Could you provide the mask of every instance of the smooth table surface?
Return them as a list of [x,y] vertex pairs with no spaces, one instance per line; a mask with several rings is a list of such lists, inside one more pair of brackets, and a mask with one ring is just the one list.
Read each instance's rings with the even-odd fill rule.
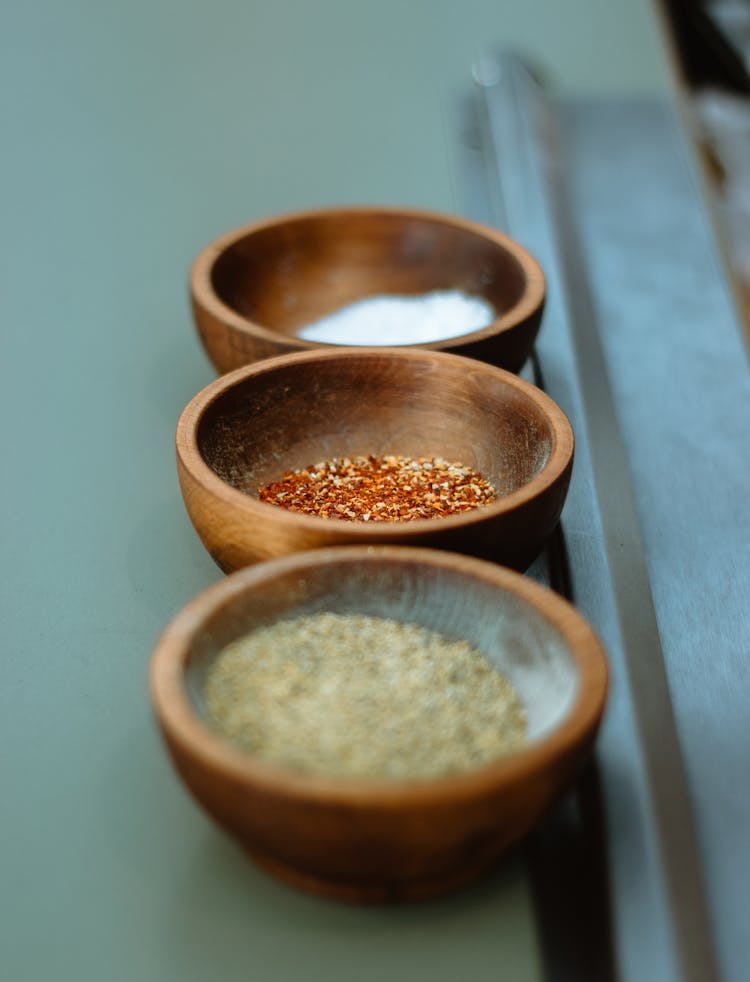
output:
[[[0,599],[6,671],[0,691],[3,791],[0,807],[3,972],[15,981],[259,979],[397,978],[537,981],[545,972],[526,856],[516,853],[493,877],[452,899],[394,910],[348,908],[298,894],[261,875],[188,801],[171,771],[151,717],[145,681],[151,646],[169,615],[219,575],[197,540],[182,507],[174,472],[173,429],[182,406],[213,376],[189,321],[186,281],[188,264],[208,239],[234,224],[280,209],[359,199],[458,210],[449,159],[455,139],[443,99],[468,72],[473,46],[491,38],[494,3],[415,5],[384,62],[377,50],[391,34],[398,10],[357,21],[344,4],[325,3],[319,25],[304,19],[305,4],[276,4],[274,13],[228,2],[200,10],[168,3],[107,8],[81,2],[64,8],[49,4],[19,10],[2,37],[3,115],[2,405],[6,448],[2,481],[4,584]],[[505,17],[497,35],[529,44],[563,84],[634,91],[659,89],[662,68],[643,3],[621,19],[602,5],[580,3],[560,21],[556,5],[530,4]],[[685,516],[686,551],[670,536],[675,564],[699,563],[703,548],[712,556],[702,573],[722,603],[736,595],[743,571],[721,557],[737,555],[729,539],[693,540]],[[712,671],[709,655],[674,676],[692,695],[684,709],[697,724],[687,742],[716,739],[716,713],[701,697],[701,678],[721,690],[734,682]],[[744,804],[718,769],[713,778],[728,806],[715,812],[698,792],[703,835],[733,834]],[[723,357],[737,363],[721,276],[711,269],[711,290],[699,292],[701,322],[719,323]],[[310,92],[304,82],[324,59],[323,35],[335,24],[341,29],[338,63],[350,86],[324,71]],[[686,474],[696,511],[715,507],[711,487]],[[734,651],[740,639],[735,622],[716,620],[720,650]],[[697,609],[687,594],[684,609],[672,612],[689,641]],[[709,341],[688,355],[701,370],[715,364]],[[732,744],[734,773],[742,773],[747,746]],[[721,392],[744,440],[732,391]],[[617,256],[597,276],[623,275]],[[538,22],[546,15],[550,31],[538,38]],[[645,367],[663,372],[664,358]]]

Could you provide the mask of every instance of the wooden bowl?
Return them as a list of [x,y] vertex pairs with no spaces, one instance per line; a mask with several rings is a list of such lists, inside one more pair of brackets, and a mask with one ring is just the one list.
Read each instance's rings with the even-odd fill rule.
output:
[[[192,795],[221,826],[234,835],[260,865],[292,884],[322,894],[358,901],[417,899],[455,889],[491,867],[506,850],[529,831],[568,786],[590,750],[603,711],[607,685],[606,659],[592,628],[564,599],[529,579],[488,562],[438,551],[400,547],[340,547],[284,557],[234,573],[197,597],[170,624],[157,645],[151,668],[151,692],[156,715],[175,767]],[[234,746],[207,723],[201,693],[207,665],[224,646],[259,626],[321,611],[364,614],[423,625],[476,646],[513,682],[526,705],[529,737],[523,748],[476,770],[448,777],[403,781],[333,779],[296,773],[261,760]]]
[[498,316],[487,328],[420,346],[463,354],[515,371],[519,369],[530,350],[539,327],[545,296],[545,281],[541,268],[529,253],[505,235],[471,221],[429,212],[378,207],[329,209],[291,214],[250,224],[220,237],[201,252],[192,268],[190,283],[194,313],[205,350],[220,373],[263,358],[328,346],[296,336],[301,327],[359,299],[381,294],[415,295],[436,290],[457,289],[488,300]]
[[[485,556],[522,570],[531,563],[558,520],[569,485],[574,443],[570,423],[556,404],[540,390],[509,372],[460,356],[415,349],[359,349],[333,348],[268,359],[221,377],[202,390],[185,408],[177,427],[177,465],[184,500],[192,522],[208,551],[225,572],[288,552],[346,543],[427,545]],[[498,499],[480,508],[441,518],[379,523],[329,519],[296,513],[258,499],[258,489],[289,471],[335,457],[371,454],[443,458],[473,467],[496,487]]]

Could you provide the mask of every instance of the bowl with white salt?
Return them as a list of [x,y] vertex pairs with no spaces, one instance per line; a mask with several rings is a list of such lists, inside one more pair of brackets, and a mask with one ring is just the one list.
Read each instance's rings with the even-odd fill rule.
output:
[[194,799],[265,869],[296,886],[333,897],[374,902],[424,898],[456,889],[491,868],[512,845],[529,832],[572,781],[591,749],[604,708],[607,686],[607,662],[594,631],[566,600],[527,578],[482,560],[432,550],[357,546],[313,551],[280,558],[232,574],[196,598],[169,624],[156,647],[151,668],[151,692],[156,715],[174,765]]
[[464,354],[516,372],[524,363],[539,329],[545,297],[545,278],[537,261],[513,239],[482,224],[446,214],[402,208],[360,207],[299,212],[262,220],[226,233],[202,250],[193,265],[190,279],[193,310],[204,348],[220,373],[266,357],[329,345],[358,346],[418,346]]

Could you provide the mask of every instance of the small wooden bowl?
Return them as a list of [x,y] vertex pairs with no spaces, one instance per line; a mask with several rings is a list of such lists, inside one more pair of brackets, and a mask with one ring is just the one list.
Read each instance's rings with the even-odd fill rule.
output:
[[[559,519],[571,475],[574,440],[569,422],[557,405],[539,389],[508,372],[471,359],[443,353],[413,349],[328,349],[268,359],[221,377],[202,390],[186,407],[177,426],[177,459],[179,478],[187,510],[203,543],[222,569],[231,571],[254,562],[295,551],[348,543],[428,545],[481,555],[522,570],[530,564]],[[258,499],[258,489],[285,473],[334,457],[369,454],[440,457],[472,467],[492,483],[500,495],[495,501],[474,510],[436,519],[381,523],[328,519],[296,513]]]
[[[606,702],[607,668],[601,645],[585,620],[562,598],[524,576],[483,561],[437,551],[396,547],[343,547],[288,556],[238,572],[200,594],[170,624],[157,645],[151,668],[151,691],[156,714],[175,767],[193,796],[220,825],[234,835],[260,865],[292,884],[322,894],[357,901],[416,899],[456,889],[492,866],[507,849],[529,831],[568,786],[590,750]],[[299,774],[261,760],[232,745],[207,723],[201,693],[208,664],[224,646],[259,626],[321,611],[364,614],[419,624],[475,645],[513,682],[527,707],[528,737],[525,747],[481,768],[461,774],[419,781],[356,781]]]
[[379,294],[417,295],[436,290],[457,289],[486,299],[499,314],[494,322],[484,329],[419,346],[452,351],[517,371],[527,357],[539,328],[545,296],[545,280],[540,266],[526,250],[503,234],[473,222],[432,212],[377,207],[329,209],[296,213],[250,224],[220,237],[201,252],[192,267],[190,283],[195,318],[205,349],[218,371],[225,372],[257,360],[296,351],[331,346],[297,337],[299,328],[357,300]]

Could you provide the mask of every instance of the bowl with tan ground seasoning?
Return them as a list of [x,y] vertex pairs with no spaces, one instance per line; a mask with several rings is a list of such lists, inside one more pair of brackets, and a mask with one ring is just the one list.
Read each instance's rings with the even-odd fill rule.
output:
[[573,433],[564,412],[538,388],[510,373],[478,361],[446,353],[408,349],[339,349],[286,355],[239,369],[216,380],[194,397],[181,416],[177,430],[177,466],[185,504],[205,547],[225,571],[294,551],[346,543],[427,545],[484,556],[521,570],[528,567],[557,523],[567,490],[573,461]]
[[456,889],[492,867],[511,846],[528,833],[571,782],[590,751],[605,704],[608,671],[601,645],[587,622],[562,598],[526,577],[486,561],[437,550],[394,546],[343,546],[280,557],[233,573],[197,597],[168,625],[157,646],[151,665],[151,693],[159,724],[176,769],[193,797],[264,869],[301,888],[343,899],[377,902],[421,898]]
[[360,207],[297,212],[260,220],[222,235],[203,250],[193,264],[190,281],[193,309],[201,340],[218,371],[225,372],[263,358],[330,345],[416,346],[465,354],[517,372],[527,356],[539,328],[545,296],[545,278],[536,260],[518,243],[494,229],[455,216],[406,208]]

